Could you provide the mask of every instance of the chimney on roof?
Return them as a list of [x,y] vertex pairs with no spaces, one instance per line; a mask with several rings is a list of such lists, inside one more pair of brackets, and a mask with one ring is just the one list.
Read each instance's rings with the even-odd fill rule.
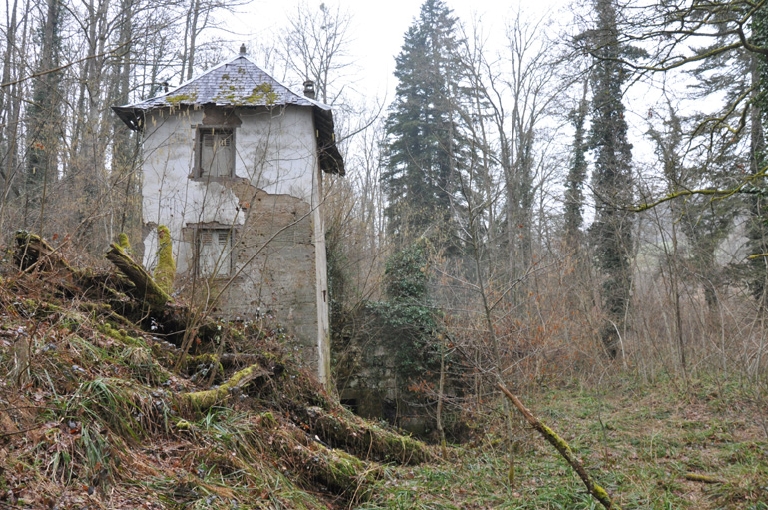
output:
[[240,48],[240,55],[245,55],[247,54],[247,50],[245,44],[243,43]]
[[315,93],[314,82],[311,80],[305,80],[303,84],[304,90],[303,90],[305,97],[309,98],[310,99],[315,99]]

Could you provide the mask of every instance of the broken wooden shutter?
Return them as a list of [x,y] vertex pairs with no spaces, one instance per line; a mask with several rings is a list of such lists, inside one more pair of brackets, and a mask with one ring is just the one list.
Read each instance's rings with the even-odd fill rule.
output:
[[203,277],[224,277],[229,276],[232,271],[232,240],[229,229],[198,229],[198,248],[197,271],[198,276]]
[[234,134],[233,129],[225,128],[201,128],[199,133],[200,141],[199,145],[200,149],[199,162],[200,172],[199,177],[227,177],[234,176],[235,157]]

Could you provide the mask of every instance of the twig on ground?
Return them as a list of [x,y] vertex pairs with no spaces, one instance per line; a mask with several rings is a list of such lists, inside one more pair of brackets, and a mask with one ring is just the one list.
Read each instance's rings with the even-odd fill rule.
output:
[[726,483],[726,480],[712,476],[694,473],[689,472],[685,474],[685,479],[690,481],[699,482],[710,484],[721,484]]
[[619,506],[613,502],[607,492],[590,477],[580,460],[576,458],[568,444],[556,433],[544,424],[529,411],[516,396],[509,391],[505,386],[499,383],[498,386],[505,395],[522,414],[531,426],[535,429],[551,444],[556,448],[561,455],[571,466],[576,472],[585,485],[589,493],[603,505],[608,510],[621,510]]

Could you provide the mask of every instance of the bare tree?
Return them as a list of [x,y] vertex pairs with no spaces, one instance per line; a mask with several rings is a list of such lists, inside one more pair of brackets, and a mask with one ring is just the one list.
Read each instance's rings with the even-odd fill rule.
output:
[[[572,78],[563,78],[558,75],[559,56],[554,45],[541,37],[545,23],[544,18],[529,22],[519,13],[506,27],[507,42],[503,54],[492,60],[482,48],[469,60],[474,90],[483,97],[477,103],[485,111],[475,110],[472,115],[479,119],[489,119],[490,125],[483,136],[493,141],[482,143],[487,147],[491,146],[496,148],[491,154],[493,165],[500,167],[503,184],[505,209],[503,215],[505,222],[507,261],[511,279],[523,274],[530,268],[533,255],[533,222],[536,197],[545,181],[544,176],[538,174],[544,169],[543,160],[545,143],[539,144],[537,138],[542,136],[543,124],[551,118],[552,111],[564,89],[572,82]],[[479,40],[476,35],[474,39],[476,45]]]
[[2,81],[0,85],[0,158],[0,176],[4,181],[2,205],[3,213],[6,209],[9,196],[15,198],[20,196],[22,183],[15,179],[19,171],[19,164],[22,132],[20,124],[22,113],[22,106],[26,91],[24,87],[27,69],[24,63],[26,55],[29,23],[28,23],[31,4],[14,0],[12,4],[7,4],[5,25],[3,29],[6,37],[3,59]]
[[234,14],[236,8],[247,3],[246,0],[227,1],[223,0],[189,0],[184,18],[183,45],[181,52],[181,64],[180,81],[192,79],[197,65],[197,54],[200,47],[200,38],[205,31],[219,27],[221,22],[217,18],[217,14],[224,12]]
[[[27,109],[27,146],[25,219],[24,224],[28,227],[35,226],[39,232],[43,232],[45,213],[45,200],[48,189],[58,178],[58,165],[62,134],[61,129],[61,113],[63,92],[59,83],[60,74],[49,71],[58,67],[60,62],[61,44],[62,6],[59,0],[48,0],[40,9],[42,32],[40,43],[40,56],[35,70],[42,75],[33,80],[32,102]],[[34,222],[35,215],[39,215],[39,222]]]
[[317,10],[310,8],[307,3],[299,3],[293,16],[288,17],[289,29],[283,40],[283,58],[288,68],[305,80],[310,80],[314,82],[317,98],[322,102],[328,104],[336,104],[344,88],[334,88],[333,81],[337,83],[343,72],[352,65],[348,52],[351,17],[346,11],[342,11],[338,6],[334,8],[322,3]]

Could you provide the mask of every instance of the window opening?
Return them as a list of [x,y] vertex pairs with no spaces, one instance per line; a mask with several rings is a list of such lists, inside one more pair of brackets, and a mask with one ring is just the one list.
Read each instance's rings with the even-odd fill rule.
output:
[[233,250],[232,233],[229,229],[199,229],[197,233],[197,275],[200,277],[227,277],[231,275],[233,270],[232,257]]
[[198,128],[197,177],[205,178],[218,177],[229,177],[234,176],[235,160],[235,143],[234,130],[229,128]]

